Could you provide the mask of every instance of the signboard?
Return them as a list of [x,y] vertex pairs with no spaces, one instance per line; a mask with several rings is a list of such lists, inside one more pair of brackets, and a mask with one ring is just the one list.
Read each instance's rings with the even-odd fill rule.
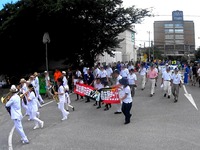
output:
[[172,20],[175,21],[183,21],[183,11],[180,11],[176,10],[178,11],[173,11],[172,14]]

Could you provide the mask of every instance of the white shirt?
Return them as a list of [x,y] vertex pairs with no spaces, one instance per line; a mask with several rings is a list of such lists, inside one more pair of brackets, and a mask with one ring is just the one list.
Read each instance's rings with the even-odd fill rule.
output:
[[21,110],[21,100],[18,94],[16,92],[9,100],[6,104],[6,107],[10,107],[11,109],[11,119],[16,119],[21,120],[23,118]]
[[123,76],[119,75],[118,76],[116,79],[116,85],[120,84],[119,83],[119,80],[123,78],[121,77]]
[[129,74],[131,73],[129,73],[127,78],[129,83],[129,85],[134,85],[136,80],[137,80],[137,77],[135,73]]
[[127,86],[121,90],[125,93],[123,94],[127,94],[127,97],[122,101],[125,103],[131,103],[132,102],[131,91],[129,86]]
[[[38,100],[34,92],[32,91],[30,92],[29,92],[28,96],[27,96],[30,101],[28,101],[28,109],[32,112],[37,112],[38,110],[38,106],[37,102]],[[32,116],[31,117],[32,119]]]
[[129,70],[126,68],[125,68],[120,71],[120,75],[123,77],[127,77],[129,73]]
[[167,80],[171,80],[171,73],[166,71],[164,73],[163,71],[162,77],[164,81]]
[[106,70],[108,78],[109,77],[110,78],[113,72],[112,68],[108,67]]
[[38,89],[38,92],[40,87],[39,84],[39,78],[36,76],[34,80],[35,82],[35,87],[37,91]]
[[95,78],[98,77],[99,77],[100,72],[101,72],[99,68],[96,68],[93,73]]
[[77,77],[80,77],[82,74],[80,70],[77,70],[75,74],[76,74]]
[[60,93],[58,95],[60,103],[61,102],[65,102],[65,91],[63,86],[61,84],[58,89],[58,93]]
[[147,71],[147,70],[144,66],[142,69],[141,67],[140,74],[142,76],[146,75]]
[[102,70],[100,73],[99,77],[102,78],[103,78],[107,77],[107,73],[106,70]]
[[175,84],[180,84],[181,82],[181,74],[177,73],[179,74],[176,74],[174,73],[171,78],[172,79],[172,83]]
[[68,89],[69,91],[68,87],[69,89],[68,85],[68,81],[66,77],[67,76],[63,76],[63,85],[67,91]]

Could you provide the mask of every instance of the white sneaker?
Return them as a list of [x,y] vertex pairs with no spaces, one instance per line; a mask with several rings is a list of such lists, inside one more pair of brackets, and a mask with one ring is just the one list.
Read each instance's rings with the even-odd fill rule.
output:
[[33,129],[34,129],[34,130],[39,128],[39,125],[35,125]]
[[67,120],[67,116],[61,119],[62,121]]
[[44,125],[44,121],[42,121],[40,125],[40,126],[42,129]]
[[27,139],[26,141],[24,140],[20,141],[23,143],[21,144],[29,144],[29,141]]

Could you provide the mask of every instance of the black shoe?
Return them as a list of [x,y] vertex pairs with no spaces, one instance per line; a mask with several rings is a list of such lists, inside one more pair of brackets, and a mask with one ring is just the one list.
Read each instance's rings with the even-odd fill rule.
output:
[[150,97],[154,96],[152,95],[154,94],[150,94]]
[[92,105],[94,106],[98,105],[96,104],[96,103]]
[[104,111],[110,110],[109,109],[109,108],[105,108]]
[[97,109],[101,108],[101,106],[98,106]]
[[170,96],[168,94],[168,99],[170,99]]
[[166,97],[166,93],[165,92],[164,97]]
[[175,100],[174,103],[175,103],[179,100]]
[[86,103],[91,102],[87,100],[87,101],[84,102]]
[[129,122],[131,121],[123,123],[126,124],[124,125],[131,123]]
[[121,114],[123,112],[114,112],[114,114]]
[[72,110],[74,111],[75,109],[73,106]]

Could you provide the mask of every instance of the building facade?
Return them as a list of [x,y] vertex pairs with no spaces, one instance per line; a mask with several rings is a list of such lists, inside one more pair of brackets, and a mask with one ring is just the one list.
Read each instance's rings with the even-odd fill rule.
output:
[[116,48],[116,52],[115,50],[116,55],[112,58],[106,53],[104,53],[104,56],[99,56],[97,60],[102,63],[106,63],[106,64],[110,63],[114,63],[113,61],[117,62],[118,61],[126,62],[131,61],[136,62],[137,60],[137,49],[135,47],[135,33],[134,29],[127,29],[129,30],[125,30],[123,33],[119,34],[118,38],[121,39],[125,39],[119,44],[119,48]]
[[172,11],[172,20],[164,21],[155,21],[154,24],[154,47],[163,52],[163,56],[170,57],[174,57],[176,56],[180,58],[181,57],[187,57],[189,58],[194,56],[195,46],[195,37],[194,22],[192,21],[184,20],[183,17],[183,11],[176,10],[178,11]]

